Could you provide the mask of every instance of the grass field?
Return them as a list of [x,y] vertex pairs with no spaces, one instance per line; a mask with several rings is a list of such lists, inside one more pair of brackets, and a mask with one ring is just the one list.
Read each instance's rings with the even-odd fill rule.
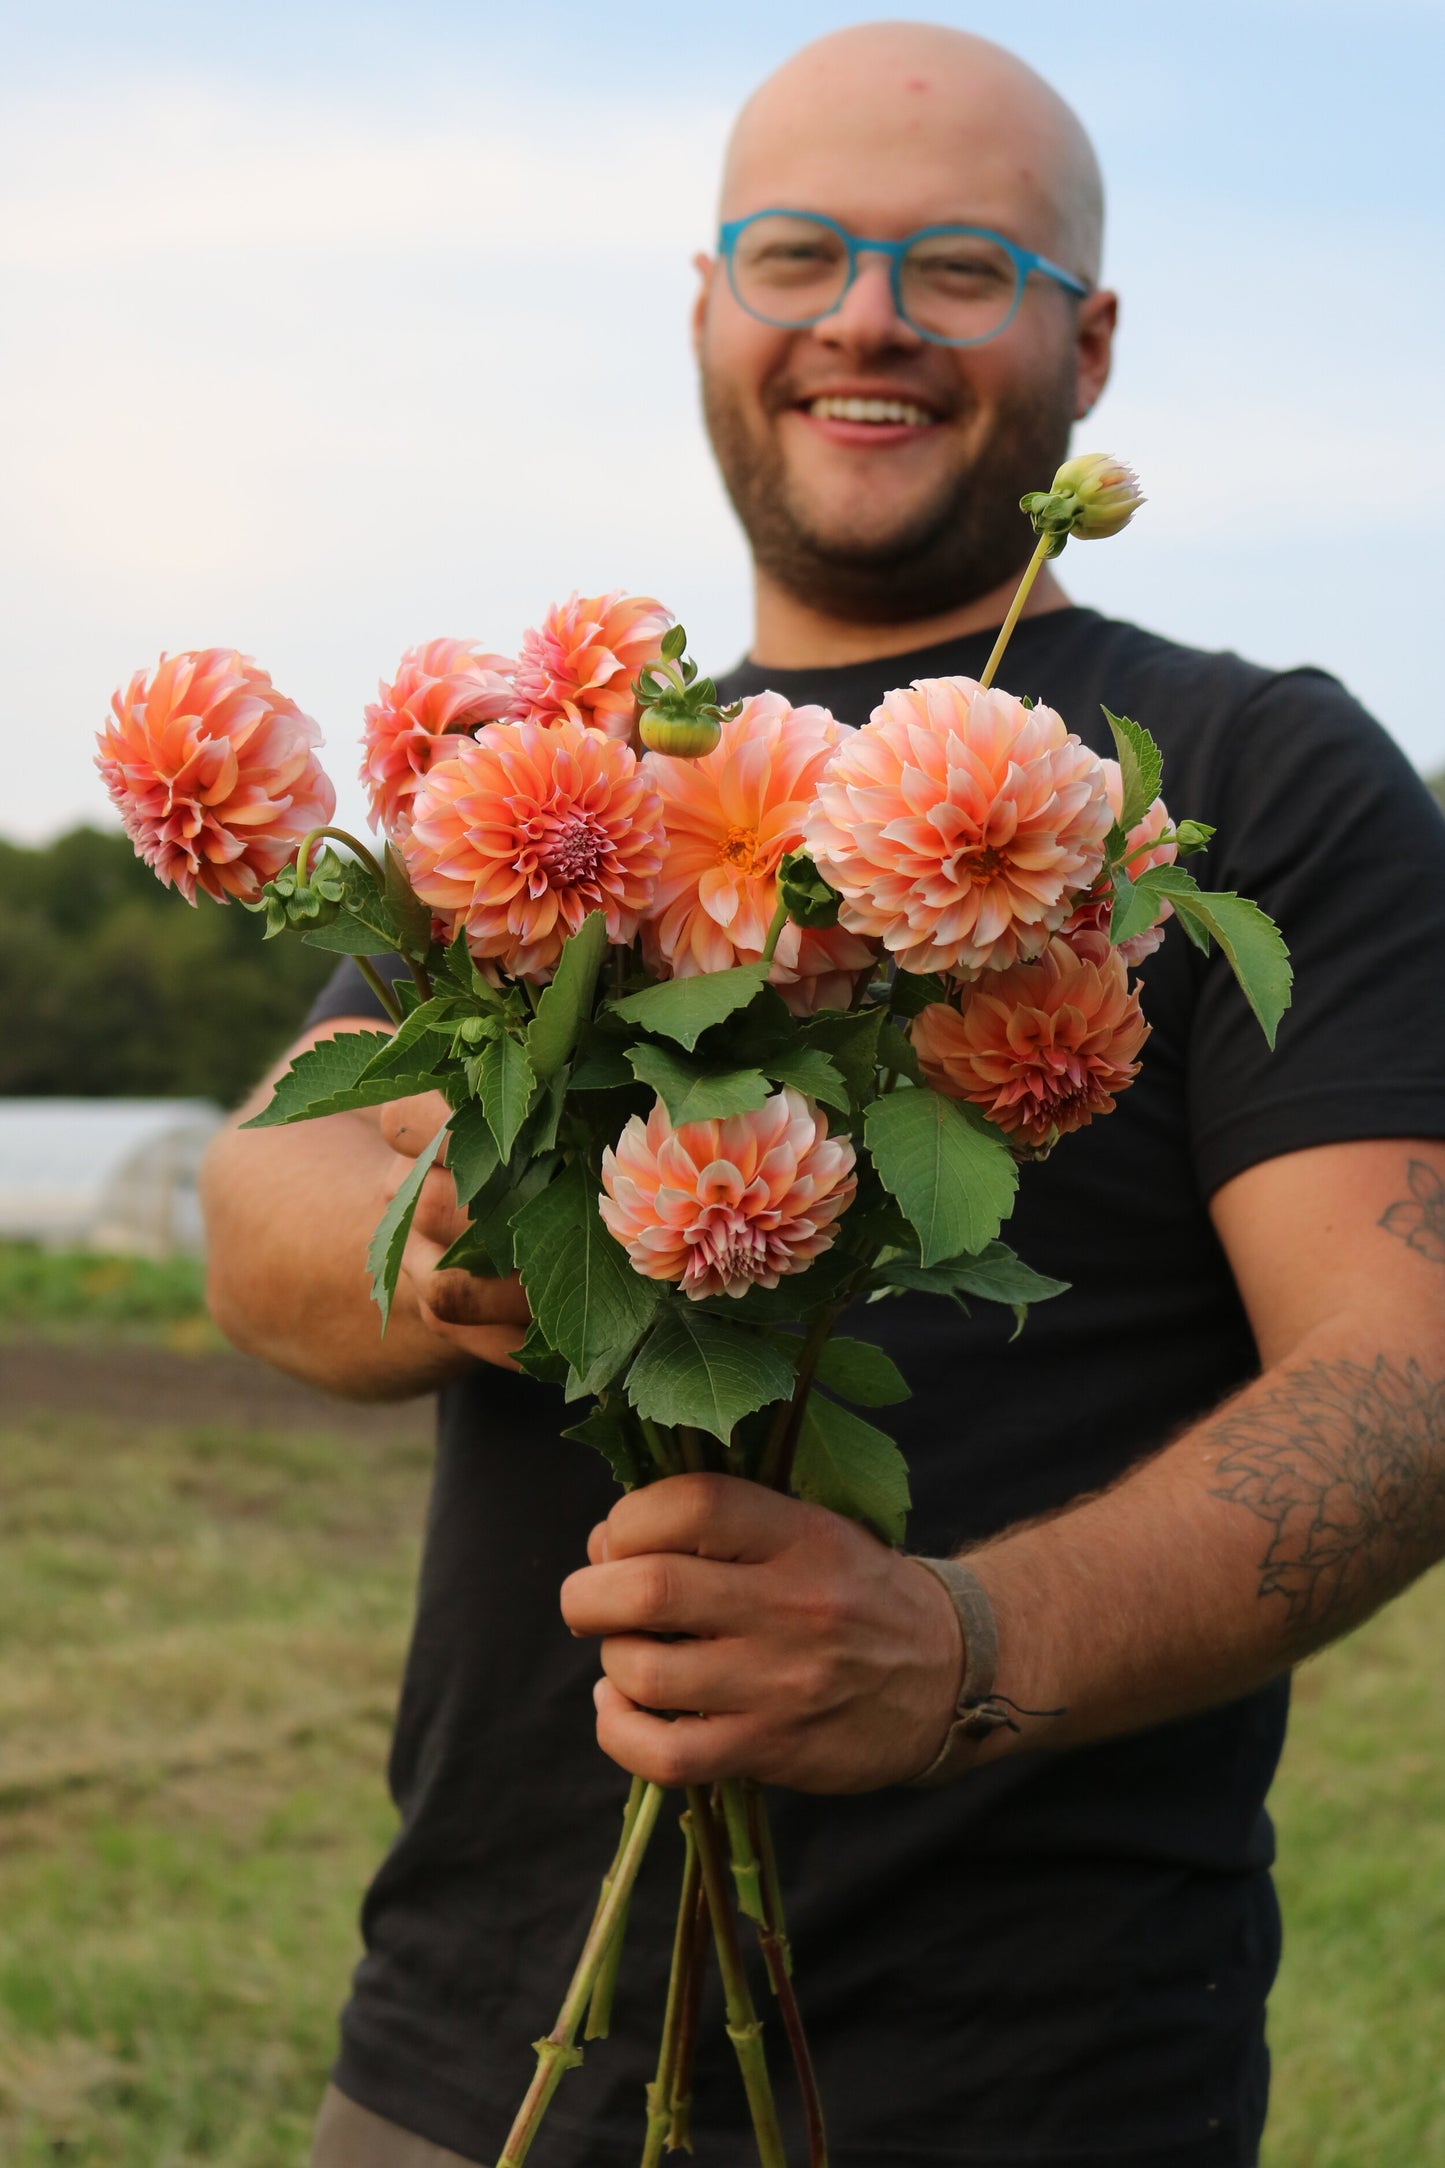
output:
[[[0,2006],[0,2160],[9,2168],[64,2162],[90,2168],[300,2168],[353,1954],[357,1895],[391,1827],[381,1778],[389,1713],[406,1631],[429,1459],[421,1410],[369,1411],[346,1438],[325,1405],[263,1380],[248,1401],[237,1358],[165,1355],[169,1387],[143,1350],[118,1340],[111,1355],[14,1340],[0,1346]],[[1437,1678],[1445,1625],[1445,1576],[1436,1575],[1356,1638],[1307,1670],[1278,1795],[1288,1952],[1273,2022],[1277,2084],[1267,2168],[1445,2168],[1445,1733]],[[154,1332],[177,1324],[161,1304]]]

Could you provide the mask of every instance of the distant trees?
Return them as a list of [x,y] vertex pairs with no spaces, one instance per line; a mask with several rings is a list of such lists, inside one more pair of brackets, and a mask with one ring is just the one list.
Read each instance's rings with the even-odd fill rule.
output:
[[262,919],[237,907],[218,908],[203,896],[195,909],[156,881],[123,836],[81,827],[41,849],[0,843],[0,1095],[186,1095],[234,1104],[293,1035],[336,961],[290,937],[262,945]]

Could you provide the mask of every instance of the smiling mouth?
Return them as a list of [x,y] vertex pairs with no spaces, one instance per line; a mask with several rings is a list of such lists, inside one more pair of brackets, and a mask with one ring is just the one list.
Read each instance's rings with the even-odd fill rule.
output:
[[815,419],[889,426],[927,427],[936,423],[938,417],[929,410],[908,401],[875,397],[835,396],[823,395],[806,402],[805,411]]

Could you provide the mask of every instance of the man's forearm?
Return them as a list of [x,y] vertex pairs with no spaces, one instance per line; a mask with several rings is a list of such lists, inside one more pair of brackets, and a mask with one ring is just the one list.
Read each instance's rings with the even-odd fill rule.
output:
[[1350,1317],[1321,1327],[1254,1384],[1109,1490],[1049,1518],[1005,1533],[968,1557],[992,1596],[1000,1627],[999,1689],[1027,1709],[1067,1712],[1048,1721],[1024,1720],[1020,1735],[995,1734],[980,1759],[1026,1746],[1071,1745],[1157,1723],[1243,1694],[1345,1632],[1445,1554],[1445,1331],[1401,1339],[1398,1322]]

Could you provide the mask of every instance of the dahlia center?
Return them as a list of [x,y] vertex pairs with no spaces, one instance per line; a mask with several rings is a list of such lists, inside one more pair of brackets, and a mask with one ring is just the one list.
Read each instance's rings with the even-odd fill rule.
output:
[[719,849],[719,862],[741,872],[750,872],[754,869],[757,857],[758,839],[756,832],[746,828],[734,827],[729,829]]
[[960,854],[959,864],[977,877],[987,879],[996,874],[1004,864],[1004,856],[996,847],[984,845]]
[[701,1231],[696,1245],[723,1281],[754,1280],[761,1278],[767,1270],[767,1246],[765,1234],[737,1214],[717,1214],[714,1224]]
[[537,851],[538,862],[553,886],[573,886],[594,880],[609,855],[609,838],[588,814],[572,812],[558,822],[550,835]]

